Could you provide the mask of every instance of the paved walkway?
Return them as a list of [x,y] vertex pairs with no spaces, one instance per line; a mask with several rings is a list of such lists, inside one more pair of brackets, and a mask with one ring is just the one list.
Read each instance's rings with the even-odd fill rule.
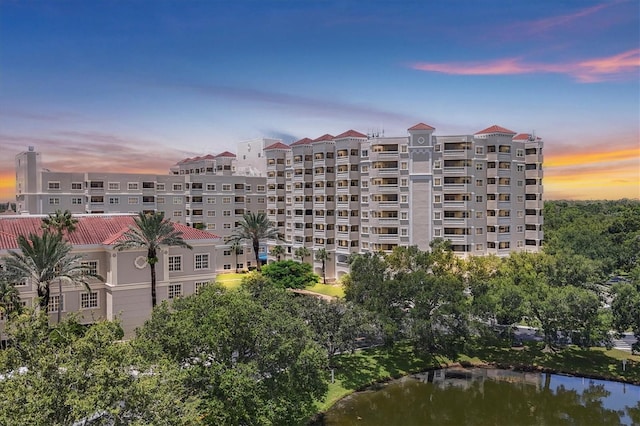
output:
[[331,301],[337,299],[337,297],[314,292],[308,290],[300,289],[290,289],[290,291],[300,294],[303,294],[312,296],[320,298],[327,301]]

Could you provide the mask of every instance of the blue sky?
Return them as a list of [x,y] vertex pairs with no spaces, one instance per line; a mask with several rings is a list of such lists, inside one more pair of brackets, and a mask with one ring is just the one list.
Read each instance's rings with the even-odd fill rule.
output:
[[545,140],[546,177],[545,188],[548,198],[640,198],[640,3],[636,1],[407,1],[132,1],[0,1],[0,200],[13,194],[13,156],[34,144],[49,168],[59,170],[135,170],[163,172],[182,157],[233,150],[238,141],[262,136],[283,138],[285,142],[353,129],[363,132],[384,129],[386,135],[404,135],[411,125],[422,121],[437,128],[436,134],[469,134],[496,123],[519,132],[534,131]]

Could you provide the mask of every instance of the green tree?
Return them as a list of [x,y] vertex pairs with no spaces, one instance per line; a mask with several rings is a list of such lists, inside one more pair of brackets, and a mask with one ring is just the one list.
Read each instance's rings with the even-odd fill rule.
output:
[[281,260],[281,256],[285,253],[284,248],[282,245],[277,245],[272,248],[270,253],[272,257],[273,256],[276,257],[276,260],[279,261]]
[[42,220],[42,228],[56,233],[69,235],[76,230],[78,219],[74,218],[69,210],[62,211],[57,209],[56,212],[50,214]]
[[183,373],[179,366],[157,356],[150,362],[141,356],[141,351],[128,342],[115,342],[122,338],[122,331],[117,323],[102,321],[88,327],[82,327],[72,318],[67,318],[53,328],[49,328],[46,315],[28,313],[14,318],[8,323],[7,332],[12,345],[0,352],[0,391],[3,396],[0,400],[0,424],[68,425],[91,419],[87,424],[155,424],[178,425],[199,423],[198,399],[183,386]]
[[68,282],[74,284],[83,284],[90,292],[89,278],[94,276],[87,267],[82,264],[83,256],[71,254],[72,246],[62,239],[62,234],[53,234],[45,230],[41,236],[32,234],[27,238],[19,235],[17,241],[20,252],[9,251],[9,255],[4,261],[6,276],[10,283],[15,283],[27,280],[36,284],[40,308],[47,312],[50,296],[50,285],[57,280]]
[[10,283],[3,274],[0,277],[0,312],[7,318],[11,313],[15,314],[20,313],[22,307],[21,303],[20,294],[14,285]]
[[329,254],[325,248],[321,248],[315,252],[315,259],[316,261],[320,261],[322,263],[322,267],[323,283],[326,284],[326,263],[329,258]]
[[231,235],[227,239],[228,243],[236,242],[241,243],[246,241],[251,244],[254,252],[257,270],[261,271],[261,262],[259,256],[260,241],[269,239],[280,240],[281,238],[277,228],[269,221],[265,213],[255,213],[251,212],[244,214],[238,225]]
[[124,234],[124,240],[117,243],[114,247],[120,251],[128,249],[145,249],[147,252],[147,262],[150,266],[151,282],[151,290],[152,306],[156,306],[157,302],[156,289],[156,271],[155,266],[158,261],[157,253],[161,246],[177,246],[191,249],[191,246],[185,242],[182,236],[182,232],[175,229],[169,219],[165,219],[163,213],[159,212],[149,213],[145,213],[141,212],[134,220],[136,225],[132,227]]
[[[634,278],[632,282],[625,282],[614,285],[612,291],[613,299],[611,304],[611,308],[613,317],[613,327],[619,332],[624,332],[631,329],[637,338],[640,338],[640,285],[640,281],[634,276],[637,274],[631,274]],[[640,340],[634,345],[634,351],[640,351]],[[640,267],[636,267],[634,271],[640,272]]]
[[152,317],[140,331],[139,338],[145,346],[154,347],[157,353],[165,353],[178,365],[182,366],[188,376],[185,384],[201,398],[205,424],[295,424],[315,412],[315,401],[323,396],[327,390],[326,377],[327,358],[325,353],[312,339],[307,326],[301,318],[290,313],[287,300],[278,301],[280,293],[272,292],[268,307],[242,289],[226,291],[220,286],[212,285],[206,287],[198,296],[177,299],[170,307],[165,302],[154,310]]
[[296,249],[295,249],[294,253],[294,257],[299,259],[301,261],[299,262],[304,262],[305,258],[311,255],[311,253],[309,249],[303,246]]
[[429,266],[429,255],[427,252],[421,251],[416,245],[407,247],[401,246],[396,246],[389,255],[385,257],[386,262],[390,269],[396,277],[421,270],[426,270]]
[[318,282],[318,276],[314,273],[310,264],[296,262],[292,260],[285,260],[278,262],[274,262],[266,265],[262,268],[261,273],[277,286],[283,288],[296,288],[300,289]]
[[[55,232],[63,237],[67,237],[76,230],[78,220],[74,218],[69,210],[62,211],[57,209],[56,212],[48,215],[47,217],[43,218],[42,228],[51,232]],[[57,312],[57,322],[61,322],[62,303],[59,302]],[[62,295],[62,280],[58,280],[58,286],[59,294]]]

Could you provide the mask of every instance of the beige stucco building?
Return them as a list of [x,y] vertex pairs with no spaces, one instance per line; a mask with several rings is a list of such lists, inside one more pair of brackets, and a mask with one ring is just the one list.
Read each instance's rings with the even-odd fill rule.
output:
[[[95,214],[75,216],[78,220],[76,230],[67,237],[73,248],[73,253],[82,255],[87,266],[104,279],[91,278],[90,292],[83,286],[63,284],[61,295],[56,284],[51,287],[49,313],[51,321],[55,323],[59,304],[61,304],[63,316],[73,312],[79,313],[81,323],[91,323],[98,319],[119,319],[127,337],[132,336],[136,327],[140,327],[152,312],[150,270],[146,260],[146,251],[142,249],[119,251],[115,250],[115,244],[123,239],[123,235],[134,223],[134,215],[115,215]],[[156,265],[157,281],[157,302],[196,293],[200,287],[215,280],[216,244],[220,244],[220,236],[175,222],[176,230],[181,231],[186,242],[192,246],[193,250],[177,247],[163,247],[159,254],[159,260]],[[40,234],[43,216],[22,215],[18,216],[0,216],[0,265],[9,252],[18,250],[17,237],[21,235]],[[37,303],[37,289],[35,283],[27,282],[17,284],[23,304],[34,307]],[[0,314],[0,327],[5,318]]]

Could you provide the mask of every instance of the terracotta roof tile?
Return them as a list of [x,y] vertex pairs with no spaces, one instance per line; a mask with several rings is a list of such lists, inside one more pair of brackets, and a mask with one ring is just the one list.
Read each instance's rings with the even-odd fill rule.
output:
[[528,140],[530,137],[530,135],[526,133],[522,133],[513,137],[513,140]]
[[312,142],[331,141],[335,138],[333,136],[329,134],[325,134],[313,140]]
[[[78,221],[75,231],[69,235],[69,241],[74,245],[90,245],[113,244],[122,239],[123,235],[134,223],[134,215],[88,215],[76,217]],[[42,234],[41,224],[43,216],[24,216],[0,217],[0,250],[17,249],[17,235]],[[183,239],[188,240],[220,239],[217,235],[181,224],[174,223],[174,228],[183,232]]]
[[304,138],[290,144],[290,146],[305,145],[307,145],[311,143],[313,141],[309,138]]
[[213,159],[216,157],[211,154],[208,154],[203,157],[202,158],[202,159],[206,159],[208,160]]
[[435,130],[435,128],[431,126],[424,123],[419,123],[413,126],[408,129],[409,131],[416,130]]
[[514,135],[517,133],[513,131],[497,125],[494,125],[475,133],[476,135],[483,134],[488,134],[497,133]]
[[228,151],[225,151],[215,156],[215,158],[224,157],[236,157],[236,155]]
[[349,138],[349,137],[354,138],[364,138],[368,137],[366,135],[361,133],[354,130],[349,130],[345,132],[338,135],[334,137],[334,139]]
[[264,150],[279,149],[290,149],[290,146],[287,145],[281,142],[277,142],[265,148],[264,149]]

